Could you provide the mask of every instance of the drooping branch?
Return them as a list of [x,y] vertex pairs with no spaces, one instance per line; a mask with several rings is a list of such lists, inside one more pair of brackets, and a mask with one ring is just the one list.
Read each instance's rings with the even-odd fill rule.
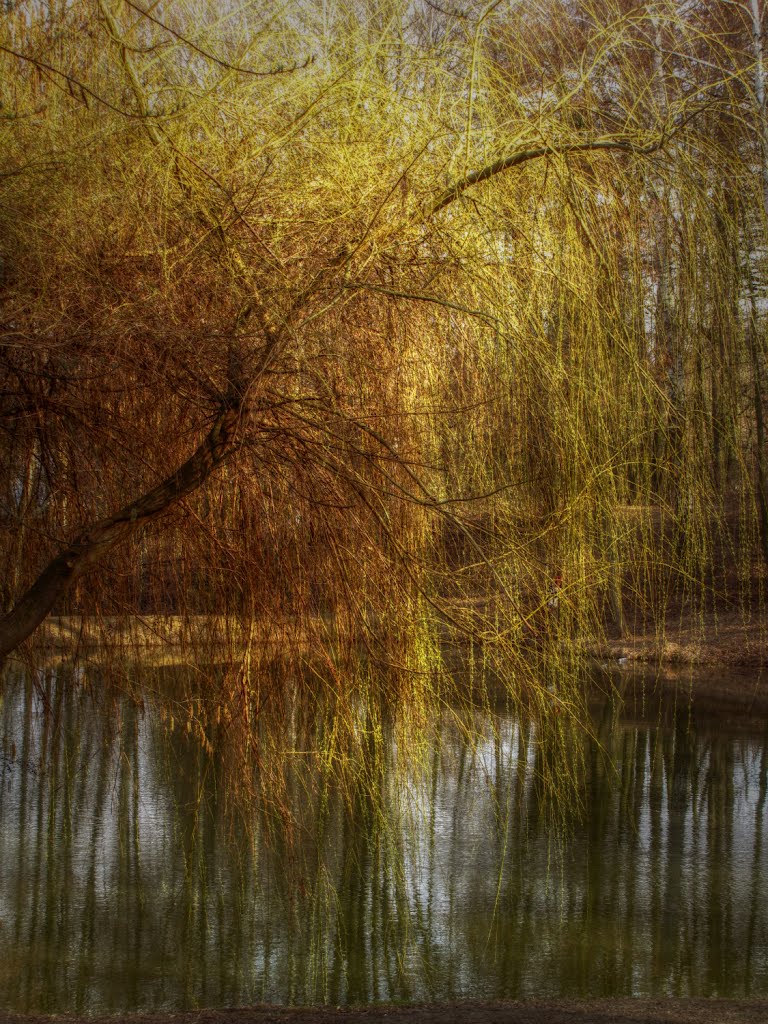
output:
[[[188,37],[178,32],[165,22],[159,19],[134,0],[125,0],[126,5],[142,17],[148,20],[173,37],[187,47],[206,59],[228,70],[241,74],[262,78],[288,74],[305,69],[313,63],[315,58],[311,55],[301,62],[285,66],[279,65],[267,70],[260,70],[239,65],[234,65],[213,54],[200,46]],[[105,7],[101,4],[103,12]]]
[[[252,384],[270,363],[283,338],[264,317],[258,297],[254,296],[241,310],[237,318],[236,333],[242,328],[244,320],[255,314],[260,318],[267,343],[260,355],[258,368],[243,379],[241,373],[230,366],[230,392],[227,405],[200,446],[181,467],[165,480],[112,516],[87,528],[63,551],[54,558],[13,608],[0,622],[0,661],[31,635],[73,583],[111,550],[177,504],[180,500],[200,487],[236,447],[241,425],[246,415],[246,397]],[[471,186],[521,164],[548,155],[615,149],[639,153],[649,153],[660,147],[661,140],[643,148],[627,142],[611,140],[597,140],[562,147],[545,146],[519,151],[466,176],[439,195],[427,209],[426,216],[431,216],[457,199]],[[295,314],[318,283],[314,281],[309,289],[297,299],[290,313]],[[141,93],[137,81],[132,76],[134,91]],[[331,260],[332,267],[342,260]]]
[[[112,516],[85,528],[65,550],[56,555],[12,609],[0,622],[0,662],[34,632],[73,583],[111,550],[173,507],[182,499],[202,486],[222,462],[236,449],[256,384],[274,358],[286,336],[274,324],[255,290],[251,290],[236,316],[228,362],[228,382],[223,409],[200,446],[174,473]],[[149,105],[137,72],[120,36],[119,27],[105,0],[98,1],[112,38],[119,47],[121,60],[148,136],[154,146],[164,146],[165,139],[149,113]],[[176,176],[198,217],[220,245],[220,255],[232,256],[243,278],[247,278],[247,271],[239,255],[231,252],[223,229],[215,212],[198,202],[176,163]],[[265,343],[252,366],[245,367],[237,346],[240,335],[250,317],[259,319]]]
[[648,155],[660,149],[666,141],[666,137],[662,136],[643,147],[625,140],[613,139],[600,139],[560,145],[547,144],[517,151],[503,156],[475,171],[470,172],[453,183],[427,204],[424,212],[426,217],[432,216],[456,200],[471,187],[489,179],[509,169],[546,156],[558,156],[604,150],[617,150],[640,155]]
[[208,434],[193,454],[170,476],[112,516],[102,520],[87,528],[63,551],[52,560],[14,607],[0,622],[0,662],[32,634],[74,582],[111,550],[177,504],[180,500],[200,487],[236,448],[245,415],[243,406],[230,406],[220,413]]
[[66,82],[72,95],[80,99],[88,106],[88,98],[123,117],[130,119],[147,121],[151,118],[158,118],[159,115],[143,112],[134,112],[114,104],[88,86],[80,79],[73,76],[36,56],[32,56],[18,51],[6,45],[0,44],[0,52],[4,52],[20,61],[30,64],[41,72],[46,72],[61,79]]

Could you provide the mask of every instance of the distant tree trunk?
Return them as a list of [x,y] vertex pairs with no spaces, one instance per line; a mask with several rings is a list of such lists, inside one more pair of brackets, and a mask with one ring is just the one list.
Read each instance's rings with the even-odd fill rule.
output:
[[[750,316],[746,328],[748,338],[753,382],[753,402],[756,436],[756,459],[758,504],[760,515],[760,531],[764,561],[768,562],[768,474],[765,463],[765,429],[763,399],[763,389],[756,290],[752,269],[752,259],[753,245],[748,241],[746,259],[750,308]],[[754,74],[754,88],[760,147],[761,182],[764,213],[768,219],[768,118],[766,109],[765,48],[762,21],[763,12],[761,0],[750,0],[749,4],[752,21],[753,49],[755,59]],[[749,223],[745,216],[746,235],[749,241]]]
[[754,89],[757,108],[758,131],[761,151],[761,177],[763,204],[768,217],[768,118],[766,114],[765,56],[764,45],[764,36],[762,24],[762,5],[760,0],[750,0],[750,10],[752,21],[753,51],[755,59],[754,72]]
[[768,473],[765,463],[765,427],[763,403],[763,385],[761,359],[759,340],[759,321],[757,305],[756,286],[751,265],[752,246],[747,225],[746,272],[750,306],[750,313],[745,329],[747,337],[752,373],[753,397],[753,407],[755,427],[755,465],[757,477],[757,496],[760,519],[760,536],[764,561],[768,564]]
[[[675,322],[673,264],[669,233],[672,197],[669,185],[662,178],[654,189],[656,196],[651,219],[655,253],[657,287],[656,296],[654,352],[657,366],[662,376],[664,390],[668,399],[668,409],[663,430],[658,439],[658,451],[659,467],[664,464],[666,458],[677,470],[682,460],[683,412],[685,388],[683,364],[678,326]],[[651,5],[648,14],[654,32],[653,75],[653,93],[661,117],[665,120],[670,112],[666,85],[665,52],[661,20]],[[662,473],[656,487],[661,490],[661,480],[664,475],[672,482],[674,503],[677,508],[681,499],[677,472]]]
[[225,409],[218,417],[205,439],[187,461],[169,477],[111,517],[102,520],[85,529],[69,546],[52,560],[9,613],[0,620],[0,662],[30,636],[72,584],[117,545],[128,539],[202,485],[225,459],[234,451],[245,411],[240,404]]

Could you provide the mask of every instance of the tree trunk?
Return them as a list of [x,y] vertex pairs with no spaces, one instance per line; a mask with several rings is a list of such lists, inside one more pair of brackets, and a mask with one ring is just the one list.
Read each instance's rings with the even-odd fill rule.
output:
[[747,242],[746,265],[746,272],[750,306],[750,315],[745,326],[751,363],[753,395],[753,407],[756,439],[755,456],[757,479],[757,496],[760,521],[760,537],[764,561],[768,566],[768,470],[765,463],[765,428],[763,404],[763,388],[756,289],[751,263],[751,256],[753,248],[748,228],[745,221]]
[[[759,334],[756,286],[752,271],[752,259],[753,247],[749,234],[749,221],[745,218],[747,241],[746,266],[750,305],[750,316],[746,326],[752,370],[753,402],[756,436],[757,497],[760,516],[760,534],[764,559],[768,564],[768,474],[765,463],[765,428],[763,404],[761,363],[758,339]],[[754,87],[760,147],[760,162],[762,193],[764,212],[768,217],[768,118],[766,114],[765,45],[762,21],[762,0],[748,0],[752,22],[753,50],[755,60],[754,73]]]
[[752,21],[753,51],[755,60],[754,71],[754,87],[757,110],[758,130],[761,154],[761,172],[762,194],[764,209],[768,216],[768,118],[766,114],[765,49],[762,22],[762,5],[760,0],[749,0],[750,13]]
[[34,465],[37,446],[37,442],[34,438],[28,451],[25,470],[16,515],[19,525],[12,546],[7,568],[8,578],[2,583],[3,605],[2,611],[9,612],[13,605],[13,598],[16,592],[18,584],[25,536],[28,528],[28,518],[32,501]]
[[85,530],[63,551],[53,559],[7,615],[0,620],[0,662],[30,636],[72,584],[110,551],[201,486],[223,461],[235,450],[237,438],[244,415],[243,406],[237,405],[225,409],[218,417],[205,439],[188,460],[169,477],[109,518],[100,521]]

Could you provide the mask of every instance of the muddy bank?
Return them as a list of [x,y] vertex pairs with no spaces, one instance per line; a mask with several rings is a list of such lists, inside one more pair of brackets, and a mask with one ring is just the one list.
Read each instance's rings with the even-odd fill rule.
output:
[[323,1008],[289,1008],[266,1006],[239,1009],[203,1010],[87,1018],[72,1016],[53,1017],[5,1015],[0,1011],[0,1024],[75,1024],[80,1021],[89,1024],[315,1024],[409,1024],[419,1022],[426,1024],[551,1024],[667,1024],[766,1024],[768,1020],[768,1000],[670,999],[605,999],[510,1002],[467,1002],[404,1006],[382,1006],[347,1009]]
[[[698,714],[712,713],[754,720],[768,718],[768,609],[750,613],[729,609],[693,614],[679,609],[670,611],[663,622],[653,624],[631,617],[621,636],[608,634],[600,643],[586,641],[581,650],[597,667],[597,674],[610,676],[610,682],[598,688],[620,696],[630,713],[642,718],[656,712],[656,704],[681,709],[694,704]],[[57,662],[73,660],[83,664],[126,663],[150,667],[180,667],[198,665],[202,651],[211,658],[225,658],[241,648],[244,637],[235,631],[222,647],[221,635],[222,619],[201,615],[183,619],[178,616],[115,617],[104,619],[75,616],[50,618],[41,628],[37,658]],[[311,651],[313,640],[293,624],[283,624],[283,628],[257,623],[251,627],[250,640],[263,652],[279,653],[287,644]]]
[[669,613],[663,623],[655,625],[641,623],[634,627],[630,625],[621,636],[611,636],[593,650],[596,656],[616,661],[661,663],[668,667],[686,665],[753,669],[768,665],[768,616],[764,612],[747,614],[738,610],[722,610],[713,612],[691,614]]
[[602,682],[598,683],[595,695],[598,703],[603,704],[608,691],[620,699],[625,717],[639,721],[662,718],[705,719],[709,717],[731,720],[745,728],[761,726],[768,721],[768,670],[717,666],[675,665],[656,665],[640,662],[602,662],[600,666]]
[[598,666],[599,689],[619,696],[628,714],[641,720],[659,714],[701,717],[715,716],[745,726],[759,724],[768,720],[768,616],[754,614],[748,617],[737,611],[723,611],[699,616],[669,616],[661,629],[629,629],[620,637],[610,638],[588,650]]
[[[34,651],[56,658],[80,658],[87,661],[90,656],[114,655],[143,663],[182,664],[197,661],[201,653],[230,655],[248,644],[279,651],[286,643],[311,650],[318,636],[334,636],[335,623],[318,619],[306,623],[257,621],[247,627],[210,615],[148,615],[144,616],[51,616],[38,630]],[[768,609],[750,612],[726,607],[704,613],[671,608],[662,621],[649,621],[639,614],[628,615],[622,635],[608,626],[603,642],[587,642],[587,652],[595,658],[623,663],[632,662],[662,664],[668,667],[683,665],[753,668],[768,666]],[[474,603],[488,614],[490,610],[487,598]]]

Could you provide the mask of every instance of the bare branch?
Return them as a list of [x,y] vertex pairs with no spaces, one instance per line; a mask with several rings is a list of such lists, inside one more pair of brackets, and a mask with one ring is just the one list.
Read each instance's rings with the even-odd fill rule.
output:
[[148,112],[137,113],[115,105],[86,85],[82,81],[54,66],[38,58],[22,53],[0,43],[0,50],[24,62],[29,63],[38,68],[61,78],[71,86],[79,90],[84,97],[88,96],[108,109],[124,117],[137,120],[144,120],[150,118],[156,118],[160,115],[154,115]]
[[314,62],[315,58],[312,54],[302,62],[287,67],[280,66],[264,71],[232,64],[204,49],[182,34],[173,29],[132,0],[124,0],[127,6],[178,40],[187,47],[207,59],[228,70],[241,74],[257,77],[270,77],[285,74],[289,74],[306,68]]
[[600,151],[621,151],[641,155],[648,155],[661,149],[667,140],[667,136],[663,135],[653,142],[643,146],[623,140],[613,139],[600,139],[560,145],[548,144],[518,151],[501,157],[480,169],[469,173],[458,180],[439,194],[437,198],[426,205],[425,216],[430,217],[461,197],[469,188],[493,177],[502,172],[530,161],[549,156],[564,156],[573,154]]

